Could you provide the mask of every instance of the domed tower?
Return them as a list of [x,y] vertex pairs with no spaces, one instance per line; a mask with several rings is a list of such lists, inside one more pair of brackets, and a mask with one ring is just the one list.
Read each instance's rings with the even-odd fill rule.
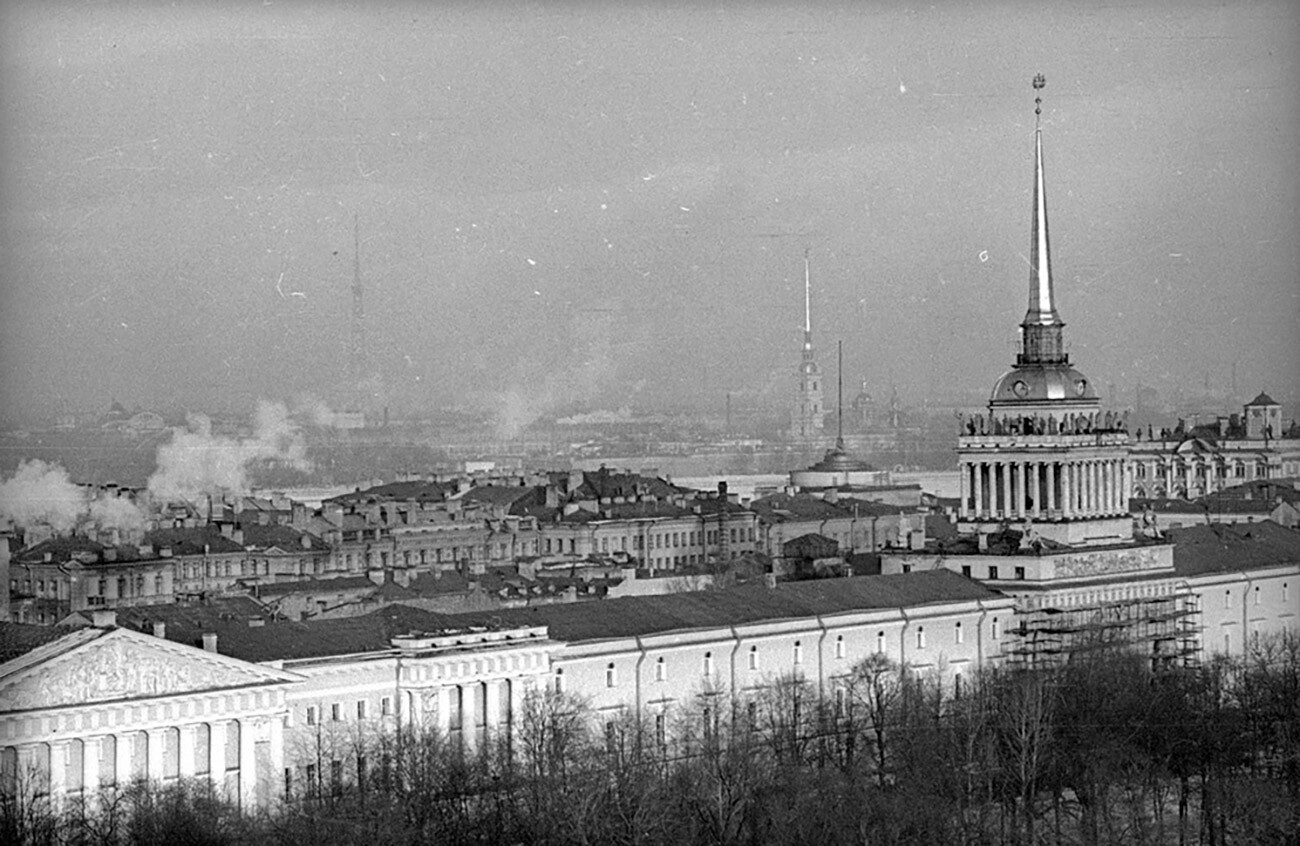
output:
[[988,414],[964,420],[958,448],[961,477],[959,529],[987,534],[1006,524],[1032,523],[1036,534],[1068,545],[1112,543],[1132,538],[1126,491],[1126,422],[1116,414],[1104,412],[1091,382],[1070,364],[1064,345],[1064,325],[1056,309],[1051,270],[1042,141],[1040,92],[1046,82],[1041,74],[1035,78],[1035,160],[1028,309],[1020,325],[1021,345],[1013,368],[996,381],[988,405]]

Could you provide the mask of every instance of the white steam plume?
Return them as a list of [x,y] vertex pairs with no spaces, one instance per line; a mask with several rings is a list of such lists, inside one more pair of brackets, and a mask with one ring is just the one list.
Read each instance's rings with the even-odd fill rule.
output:
[[72,482],[65,468],[38,460],[21,462],[13,477],[0,484],[0,515],[20,528],[47,524],[57,532],[71,531],[88,508],[86,491]]
[[36,460],[21,462],[13,477],[0,483],[0,518],[22,528],[30,528],[45,525],[59,533],[72,532],[82,521],[91,520],[101,527],[125,530],[138,530],[144,527],[146,517],[140,507],[129,497],[102,492],[94,495],[86,488],[72,482],[66,469],[59,465]]
[[206,494],[220,492],[238,496],[249,493],[248,471],[253,462],[269,460],[277,461],[301,470],[309,470],[310,466],[305,457],[305,443],[298,427],[283,404],[262,401],[258,404],[253,435],[247,438],[235,438],[213,434],[210,419],[203,415],[190,415],[187,429],[174,428],[172,440],[160,447],[157,456],[157,469],[148,481],[148,489],[155,499],[166,501],[182,499],[192,500]]

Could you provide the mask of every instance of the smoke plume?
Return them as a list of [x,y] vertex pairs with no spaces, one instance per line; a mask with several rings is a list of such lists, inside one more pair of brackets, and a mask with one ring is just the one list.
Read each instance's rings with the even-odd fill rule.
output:
[[126,531],[143,529],[146,515],[130,497],[107,491],[94,492],[72,482],[65,467],[37,460],[21,462],[13,477],[0,483],[0,519],[25,529],[46,525],[58,533],[71,532],[83,521],[91,521],[103,528],[115,528]]
[[263,461],[276,462],[306,471],[311,468],[305,457],[306,447],[300,430],[283,404],[261,401],[258,406],[252,437],[238,438],[214,434],[210,419],[200,414],[190,415],[187,429],[174,428],[172,439],[158,449],[156,470],[148,482],[149,493],[158,501],[192,500],[209,493],[223,493],[239,496],[249,493],[248,471],[253,464]]

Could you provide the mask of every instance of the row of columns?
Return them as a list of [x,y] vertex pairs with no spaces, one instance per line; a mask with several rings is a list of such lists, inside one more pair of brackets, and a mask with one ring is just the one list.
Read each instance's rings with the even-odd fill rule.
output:
[[407,720],[413,725],[421,725],[432,719],[440,735],[449,738],[457,731],[466,750],[473,750],[477,746],[481,729],[485,738],[505,728],[509,732],[522,710],[526,684],[525,678],[514,677],[445,685],[436,688],[414,689],[407,692]]
[[[238,797],[244,803],[253,802],[256,774],[254,730],[250,722],[233,720],[183,725],[177,728],[161,727],[12,747],[14,776],[22,778],[40,774],[47,774],[49,794],[56,799],[80,789],[86,797],[108,786],[124,787],[137,779],[160,780],[170,777],[189,778],[206,775],[219,787],[223,787],[228,772],[237,772],[239,781]],[[268,722],[270,733],[271,772],[278,772],[283,766],[282,720],[273,716]],[[168,773],[168,734],[174,732],[176,768]],[[200,761],[197,753],[200,731],[208,734],[207,761]],[[227,755],[231,736],[235,744],[234,755]],[[80,756],[73,754],[79,744]]]
[[1062,461],[1013,460],[963,461],[960,476],[960,517],[968,519],[1002,519],[1096,517],[1127,513],[1127,492],[1124,475],[1124,461],[1120,458],[1105,458]]

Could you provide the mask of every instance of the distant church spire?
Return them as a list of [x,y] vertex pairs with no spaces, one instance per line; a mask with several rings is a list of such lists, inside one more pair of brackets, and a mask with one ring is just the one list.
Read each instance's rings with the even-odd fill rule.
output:
[[813,352],[810,303],[810,279],[809,248],[805,248],[804,261],[805,307],[804,343],[803,347],[805,359],[811,359]]
[[1045,85],[1045,76],[1039,74],[1034,77],[1036,126],[1035,135],[1035,172],[1031,240],[1029,300],[1027,314],[1022,322],[1023,336],[1023,348],[1017,361],[1021,364],[1066,363],[1062,332],[1064,324],[1056,310],[1051,271],[1042,145],[1041,114],[1041,90]]

